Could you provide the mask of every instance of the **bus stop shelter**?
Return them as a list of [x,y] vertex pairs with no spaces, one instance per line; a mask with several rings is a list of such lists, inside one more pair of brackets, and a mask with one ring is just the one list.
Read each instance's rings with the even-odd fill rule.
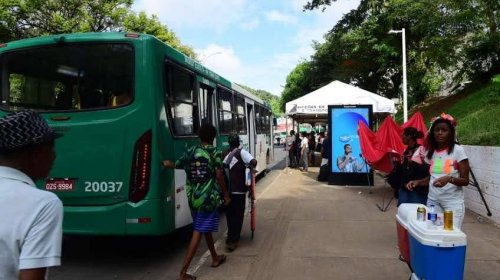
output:
[[299,123],[309,123],[328,122],[328,105],[373,105],[373,114],[395,114],[396,110],[394,101],[371,92],[361,89],[361,88],[338,81],[333,81],[328,84],[301,97],[286,103],[286,115]]

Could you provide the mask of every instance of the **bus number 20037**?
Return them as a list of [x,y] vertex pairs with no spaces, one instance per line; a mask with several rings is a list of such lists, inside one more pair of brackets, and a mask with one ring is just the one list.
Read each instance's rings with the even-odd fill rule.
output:
[[85,192],[120,192],[121,189],[123,185],[123,182],[95,182],[85,181]]

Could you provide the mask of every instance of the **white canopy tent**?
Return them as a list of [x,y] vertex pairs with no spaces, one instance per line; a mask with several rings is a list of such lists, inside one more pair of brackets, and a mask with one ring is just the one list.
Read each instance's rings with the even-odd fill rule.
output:
[[354,86],[337,81],[334,81],[318,89],[299,98],[286,103],[286,115],[301,122],[316,122],[328,119],[328,105],[373,105],[373,113],[382,113],[395,114],[396,110],[394,101]]

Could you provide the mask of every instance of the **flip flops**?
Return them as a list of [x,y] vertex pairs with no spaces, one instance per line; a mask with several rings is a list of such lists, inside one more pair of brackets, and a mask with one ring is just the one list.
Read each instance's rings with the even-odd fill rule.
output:
[[223,264],[226,260],[226,256],[222,254],[223,255],[219,255],[217,262],[211,264],[211,267],[215,268],[218,267]]
[[177,279],[180,280],[195,280],[198,278],[194,276],[189,274],[185,274],[185,275]]

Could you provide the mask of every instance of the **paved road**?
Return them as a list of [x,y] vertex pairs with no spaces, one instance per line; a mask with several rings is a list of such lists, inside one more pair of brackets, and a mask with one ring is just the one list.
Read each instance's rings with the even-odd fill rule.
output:
[[[63,243],[63,253],[62,266],[50,270],[50,280],[56,280],[70,279],[75,280],[92,279],[96,280],[105,279],[176,279],[183,257],[191,236],[191,228],[185,228],[164,237],[91,237],[65,236]],[[273,170],[284,167],[283,152],[279,151],[275,153],[275,161],[271,163],[272,167],[268,174],[260,179],[257,183],[257,192],[264,186],[269,185],[278,172]],[[203,255],[207,253],[207,249],[203,240],[191,266],[196,269],[197,263],[204,260]],[[220,231],[213,238],[220,241],[219,248],[224,249],[220,245],[226,231],[225,218],[221,217]]]
[[[201,279],[212,280],[227,279],[242,280],[280,279],[297,280],[309,279],[366,280],[408,279],[409,271],[405,264],[399,261],[394,216],[397,208],[393,202],[385,213],[380,211],[374,206],[392,195],[392,190],[384,185],[383,181],[377,180],[374,188],[358,187],[332,186],[315,181],[319,168],[313,167],[306,173],[291,169],[279,170],[285,164],[276,159],[270,172],[257,183],[257,229],[254,240],[251,240],[247,219],[244,225],[240,247],[229,255],[226,264],[216,269],[210,268],[204,243],[193,260],[192,273]],[[176,279],[191,232],[186,229],[164,238],[67,238],[64,243],[63,266],[51,271],[51,279]],[[474,214],[468,211],[464,223],[464,230],[468,236],[467,252],[464,279],[497,280],[500,273],[500,236],[498,228],[490,224],[477,221]],[[224,251],[220,244],[225,232],[225,223],[221,222],[220,232],[215,236],[219,241],[219,251]],[[274,157],[282,160],[284,153]]]

